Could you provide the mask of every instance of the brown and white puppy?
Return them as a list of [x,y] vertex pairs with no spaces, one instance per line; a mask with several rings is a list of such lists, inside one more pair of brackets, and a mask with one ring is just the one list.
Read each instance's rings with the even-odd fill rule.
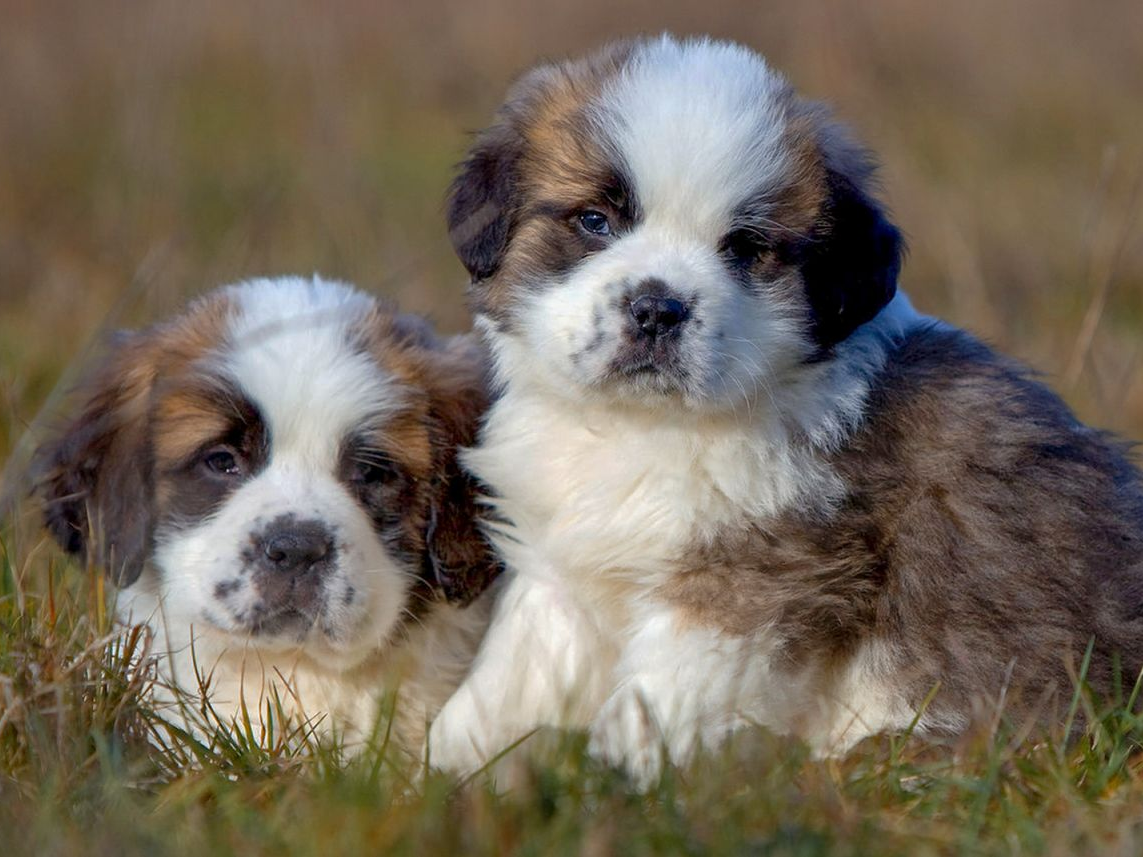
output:
[[473,486],[456,464],[456,448],[472,441],[487,401],[484,352],[471,336],[439,340],[422,318],[406,315],[342,284],[315,279],[259,279],[215,291],[193,303],[182,317],[120,339],[82,387],[83,405],[61,436],[39,449],[38,471],[48,527],[65,549],[104,567],[119,589],[117,607],[122,620],[152,627],[164,681],[194,697],[205,687],[210,704],[224,720],[246,711],[259,729],[268,713],[308,718],[354,742],[370,734],[384,692],[398,690],[397,733],[415,750],[427,723],[464,675],[488,619],[487,588],[499,567],[478,532]]
[[901,237],[873,193],[870,159],[818,106],[802,100],[755,53],[734,44],[666,37],[617,44],[585,59],[535,68],[514,86],[491,128],[480,134],[453,187],[449,219],[455,246],[472,275],[471,297],[503,388],[466,463],[492,493],[502,520],[494,537],[511,575],[471,675],[429,731],[432,760],[446,767],[473,768],[538,724],[587,725],[596,752],[646,778],[658,771],[660,746],[678,763],[748,722],[799,735],[821,752],[836,752],[873,733],[916,726],[925,735],[963,731],[981,704],[1007,699],[1009,713],[1022,717],[1073,686],[1067,670],[1095,642],[1087,680],[1100,691],[1112,690],[1116,659],[1129,686],[1143,666],[1143,491],[1120,443],[1079,423],[1062,402],[1023,369],[962,332],[916,314],[897,290]]

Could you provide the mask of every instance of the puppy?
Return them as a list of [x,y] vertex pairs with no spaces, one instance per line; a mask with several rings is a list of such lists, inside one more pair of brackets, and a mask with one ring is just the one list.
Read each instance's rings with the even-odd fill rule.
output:
[[421,744],[425,725],[461,680],[488,619],[487,590],[499,568],[477,530],[473,485],[456,464],[456,447],[470,443],[487,402],[484,352],[469,336],[440,341],[427,325],[344,285],[315,278],[250,281],[218,290],[195,302],[180,319],[120,338],[83,386],[80,411],[58,438],[40,448],[36,465],[48,528],[67,551],[102,566],[119,589],[117,607],[121,620],[153,628],[165,703],[199,697],[224,720],[249,718],[261,733],[276,716],[304,718],[354,744],[369,736],[385,691],[399,690],[395,733],[413,750]]
[[1048,716],[1091,643],[1086,681],[1103,693],[1134,682],[1143,663],[1143,495],[1138,474],[1118,442],[1079,423],[1062,402],[1018,365],[952,327],[918,316],[896,288],[903,242],[874,193],[870,157],[817,105],[801,100],[757,55],[734,44],[666,37],[615,44],[585,59],[535,68],[513,87],[494,124],[478,137],[452,188],[449,217],[455,247],[472,276],[471,299],[503,389],[466,464],[491,491],[500,520],[493,537],[511,575],[471,674],[431,727],[430,753],[443,768],[471,769],[540,723],[589,727],[593,751],[645,780],[659,772],[661,746],[676,764],[749,722],[802,737],[820,753],[840,752],[870,733],[910,728],[932,736],[956,735],[1002,699],[1010,716]]

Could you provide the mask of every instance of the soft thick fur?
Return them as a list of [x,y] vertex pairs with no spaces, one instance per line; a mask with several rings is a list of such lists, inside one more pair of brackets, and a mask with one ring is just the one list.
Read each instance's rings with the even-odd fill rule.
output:
[[481,134],[454,184],[450,213],[453,242],[472,275],[471,295],[503,389],[466,464],[489,487],[503,524],[494,535],[512,575],[472,673],[431,728],[430,753],[444,767],[471,769],[535,726],[553,722],[590,727],[594,750],[645,778],[657,772],[661,745],[676,763],[750,721],[801,736],[822,752],[841,751],[866,734],[909,727],[933,736],[958,732],[1003,699],[1010,715],[1049,715],[1090,641],[1095,641],[1088,680],[1099,692],[1112,692],[1117,664],[1129,686],[1143,666],[1143,490],[1120,444],[1078,422],[1059,399],[1021,369],[961,332],[919,316],[896,290],[902,240],[872,192],[870,161],[817,105],[805,103],[756,54],[732,44],[663,38],[615,45],[584,60],[536,68],[515,85],[492,127]]
[[175,321],[122,337],[82,387],[80,411],[57,439],[41,448],[37,465],[48,527],[66,549],[104,567],[120,588],[117,608],[124,621],[152,627],[164,681],[193,698],[205,687],[210,704],[223,718],[248,716],[261,728],[268,713],[304,717],[355,742],[370,732],[385,691],[399,691],[397,733],[415,749],[428,722],[467,669],[488,617],[486,590],[498,568],[478,531],[473,487],[456,462],[456,447],[472,442],[486,404],[485,353],[469,336],[440,341],[421,318],[402,315],[345,285],[314,279],[255,280],[213,292]]

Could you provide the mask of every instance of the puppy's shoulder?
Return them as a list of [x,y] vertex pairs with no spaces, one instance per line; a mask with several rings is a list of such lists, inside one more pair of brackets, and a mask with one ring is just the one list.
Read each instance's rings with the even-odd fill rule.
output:
[[1143,558],[1143,481],[1124,441],[1079,421],[1061,398],[1021,363],[1000,355],[969,334],[941,325],[924,325],[903,336],[890,351],[883,374],[871,390],[865,423],[834,463],[849,487],[849,514],[858,514],[864,526],[880,533],[923,567],[932,545],[943,545],[959,556],[958,565],[981,572],[1018,566],[1045,580],[1098,564],[1111,569],[1138,567]]
[[855,437],[850,452],[856,466],[864,459],[943,473],[966,468],[1017,481],[1030,472],[1041,471],[1099,473],[1115,481],[1138,482],[1138,473],[1129,459],[1129,445],[1080,421],[1058,394],[1027,366],[997,352],[967,332],[936,321],[916,326],[890,345],[884,369],[871,386],[863,428]]

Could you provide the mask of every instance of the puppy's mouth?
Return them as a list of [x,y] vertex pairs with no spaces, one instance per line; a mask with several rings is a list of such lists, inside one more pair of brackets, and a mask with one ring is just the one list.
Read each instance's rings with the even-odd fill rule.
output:
[[[303,604],[293,600],[286,600],[276,603],[270,603],[263,599],[243,609],[227,609],[221,614],[212,614],[207,617],[219,628],[235,635],[250,638],[300,643],[304,641],[321,617],[320,605],[314,602]],[[229,621],[223,620],[221,616],[226,616]]]
[[316,612],[304,610],[297,607],[287,607],[276,610],[260,610],[256,607],[252,612],[253,614],[245,624],[249,635],[257,637],[287,637],[301,641],[313,626],[318,618]]
[[623,344],[611,361],[604,376],[605,382],[623,387],[633,386],[642,391],[666,394],[685,392],[691,377],[679,354],[676,342],[650,341],[636,341]]

